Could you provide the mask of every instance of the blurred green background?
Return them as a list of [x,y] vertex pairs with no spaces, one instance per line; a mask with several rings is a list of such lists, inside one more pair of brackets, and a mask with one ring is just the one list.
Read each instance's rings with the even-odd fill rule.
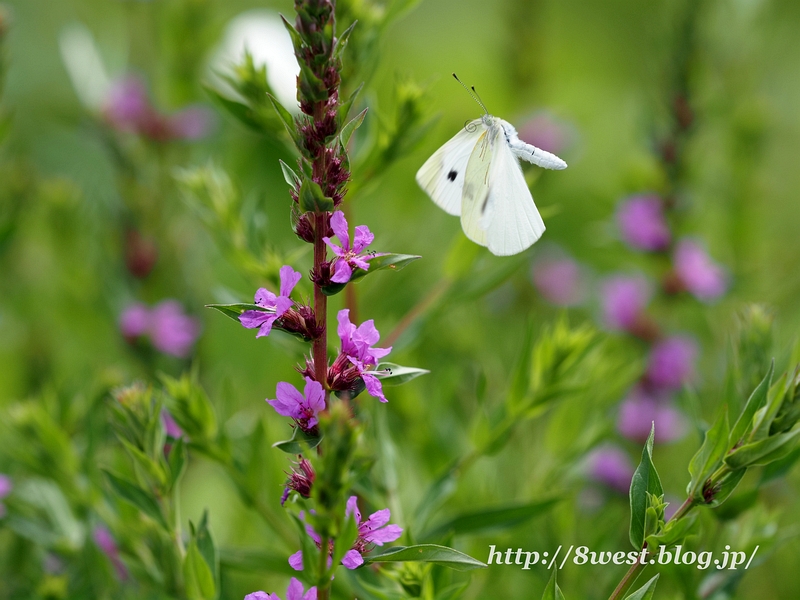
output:
[[[504,399],[528,324],[536,331],[560,318],[563,310],[546,303],[532,286],[531,269],[540,253],[556,245],[586,266],[590,300],[567,313],[571,324],[599,321],[595,282],[613,272],[642,270],[657,278],[664,265],[626,248],[617,235],[612,215],[621,197],[668,186],[656,147],[669,122],[671,91],[684,40],[681,27],[688,5],[685,1],[528,1],[424,0],[386,29],[367,53],[375,62],[343,82],[347,90],[368,79],[358,103],[371,109],[355,143],[350,225],[367,224],[376,235],[372,249],[423,256],[401,272],[376,274],[356,286],[360,320],[373,318],[385,338],[410,310],[455,274],[477,284],[451,287],[395,343],[392,361],[429,369],[432,373],[388,394],[389,405],[362,401],[395,521],[403,525],[433,479],[472,445],[473,422]],[[3,116],[8,119],[0,162],[0,408],[29,400],[43,404],[83,454],[92,426],[111,441],[107,428],[86,422],[111,387],[162,371],[176,376],[193,363],[218,413],[221,426],[233,440],[250,434],[255,422],[262,422],[270,442],[287,437],[285,421],[264,405],[278,381],[290,379],[304,347],[279,335],[262,340],[203,305],[247,300],[270,276],[227,249],[231,230],[213,216],[209,227],[179,182],[181,169],[213,163],[227,172],[241,206],[246,247],[267,265],[301,246],[288,226],[289,197],[277,160],[295,160],[279,139],[253,133],[222,110],[204,89],[219,45],[232,18],[257,8],[292,14],[292,3],[231,0],[21,0],[5,4]],[[696,386],[679,401],[698,426],[720,407],[737,312],[746,302],[762,302],[775,309],[775,353],[783,366],[799,325],[800,169],[799,3],[788,0],[704,0],[697,7],[696,34],[686,74],[696,121],[686,146],[675,232],[700,237],[731,275],[732,287],[723,300],[708,306],[686,298],[657,300],[652,312],[665,329],[694,333],[702,349]],[[552,490],[564,491],[564,500],[545,516],[508,530],[455,538],[454,546],[484,561],[490,545],[543,551],[574,542],[605,550],[627,549],[627,498],[606,491],[589,503],[578,450],[564,465],[559,460],[591,425],[594,437],[615,439],[615,406],[643,368],[643,347],[622,335],[602,333],[610,357],[604,378],[519,430],[497,456],[482,458],[463,477],[443,512],[546,497]],[[561,126],[567,171],[540,175],[531,189],[548,226],[544,239],[518,259],[491,258],[465,241],[458,221],[437,208],[413,180],[419,165],[481,110],[449,75],[453,72],[477,89],[490,112],[521,127],[542,112]],[[213,112],[213,126],[202,139],[161,143],[111,131],[97,111],[81,102],[64,63],[64,31],[89,31],[111,79],[133,73],[146,82],[154,107],[168,115],[197,102]],[[754,521],[721,523],[704,513],[701,543],[724,545],[757,522],[782,539],[766,562],[747,573],[733,598],[796,598],[797,574],[797,470],[763,488]],[[256,549],[274,547],[273,533],[244,505],[217,463],[194,456],[181,493],[183,515],[196,521],[207,506],[218,546]],[[203,326],[191,359],[158,356],[131,347],[119,332],[119,315],[134,300],[152,304],[175,297]],[[418,124],[438,115],[434,126],[362,188],[359,150],[390,134],[399,99],[410,97]],[[493,567],[474,575],[465,598],[539,598],[546,572]],[[694,426],[679,442],[656,447],[655,457],[669,497],[680,503],[687,479],[686,465],[702,439]],[[568,566],[558,577],[568,598],[603,598],[612,590],[625,568]],[[227,570],[224,598],[238,598],[255,589],[282,589],[289,571]],[[126,232],[134,229],[156,244],[159,258],[146,278],[133,277],[126,267]],[[666,569],[657,598],[692,598],[704,573]],[[275,511],[287,462],[271,449],[263,454],[263,486]],[[0,524],[1,572],[13,574],[19,548]],[[0,471],[22,479],[28,473],[11,452],[0,451]],[[297,270],[308,271],[311,255],[291,255]],[[380,5],[352,2],[352,13],[380,11]],[[622,441],[634,461],[641,445]],[[96,460],[118,461],[109,451]],[[31,549],[30,563],[43,559]]]

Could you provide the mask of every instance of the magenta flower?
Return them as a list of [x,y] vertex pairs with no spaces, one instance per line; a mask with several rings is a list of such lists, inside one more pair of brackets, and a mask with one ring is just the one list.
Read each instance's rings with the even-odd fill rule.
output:
[[608,444],[595,449],[589,454],[587,464],[589,477],[622,494],[628,494],[634,469],[628,454],[619,447],[615,445]]
[[647,280],[640,276],[617,276],[607,279],[601,286],[601,301],[604,320],[607,326],[612,329],[630,331],[635,327],[650,300],[652,290]]
[[129,75],[114,82],[109,91],[103,111],[106,118],[114,128],[124,131],[135,131],[145,122],[150,119],[153,112],[145,84],[138,77]]
[[727,278],[723,269],[711,259],[700,244],[692,240],[686,239],[680,241],[675,251],[674,260],[675,272],[687,290],[701,301],[711,301],[723,295],[727,288]]
[[214,114],[207,108],[200,106],[190,106],[173,115],[168,118],[169,128],[173,137],[177,139],[190,140],[198,140],[208,135],[214,127]]
[[123,581],[128,579],[128,571],[124,564],[121,560],[116,542],[108,529],[101,525],[94,528],[92,535],[95,543],[111,561],[117,573],[119,579]]
[[166,409],[163,409],[161,413],[161,419],[165,429],[166,434],[170,437],[177,439],[183,436],[185,434],[172,416]]
[[669,390],[678,390],[694,376],[694,366],[698,352],[697,344],[692,338],[685,336],[673,336],[658,342],[651,350],[647,372],[647,380],[656,387]]
[[567,128],[546,112],[539,112],[523,123],[519,130],[519,136],[523,141],[555,154],[560,154],[567,146],[569,139]]
[[120,316],[120,329],[127,342],[132,343],[144,336],[148,336],[153,346],[161,352],[181,358],[188,356],[200,333],[200,325],[197,320],[185,314],[180,303],[174,300],[165,300],[151,309],[141,303],[136,303],[126,308]]
[[618,431],[625,437],[640,443],[645,441],[649,435],[652,423],[655,422],[655,443],[665,443],[679,439],[685,433],[685,421],[680,412],[676,409],[668,396],[647,391],[641,386],[637,385],[631,391],[620,407],[617,424]]
[[330,224],[335,236],[339,241],[341,246],[334,244],[329,237],[324,237],[323,241],[327,244],[337,257],[332,264],[333,270],[332,282],[345,284],[350,280],[354,268],[368,270],[371,256],[364,256],[360,253],[371,244],[375,237],[365,225],[355,227],[355,233],[352,248],[350,242],[348,224],[342,211],[335,211],[330,220]]
[[668,247],[671,239],[671,234],[664,215],[663,206],[659,197],[654,195],[632,197],[620,203],[617,212],[617,221],[624,241],[637,250],[654,251],[663,250]]
[[288,311],[294,304],[289,295],[302,277],[301,273],[294,271],[292,267],[286,265],[280,268],[280,295],[278,296],[264,288],[260,288],[255,295],[255,304],[275,312],[267,312],[256,310],[247,310],[238,317],[243,326],[247,328],[259,328],[256,338],[269,335],[274,322]]
[[575,260],[565,256],[546,256],[536,261],[533,266],[532,273],[533,282],[540,294],[549,302],[557,306],[573,306],[579,304],[585,299],[586,287],[581,267]]
[[281,499],[281,505],[284,505],[291,491],[295,491],[305,498],[309,498],[316,475],[311,464],[307,459],[301,457],[297,464],[299,470],[293,467],[289,476],[283,493]]
[[[4,474],[0,473],[0,500],[4,499],[6,497],[10,494],[13,489],[13,483],[10,477]],[[4,504],[0,502],[0,518],[4,517],[6,513],[6,508]]]
[[[310,588],[304,595],[304,586],[300,581],[292,577],[287,591],[286,600],[317,600],[317,589],[315,586]],[[282,600],[276,593],[268,594],[262,591],[258,591],[245,596],[244,600]]]
[[[344,556],[342,560],[342,565],[349,569],[355,569],[364,563],[363,554],[369,551],[376,546],[381,546],[385,543],[395,541],[401,536],[403,529],[393,524],[389,525],[390,511],[387,507],[372,514],[367,520],[362,522],[362,517],[357,505],[357,496],[352,496],[347,500],[346,516],[353,516],[358,526],[358,536],[353,546]],[[303,570],[303,556],[302,551],[298,551],[289,558],[289,564],[296,570]],[[321,538],[312,527],[306,524],[306,530],[319,548],[321,544]]]
[[306,376],[306,383],[302,394],[291,384],[284,382],[277,383],[276,393],[277,399],[267,401],[280,415],[292,418],[304,432],[316,432],[318,421],[318,413],[325,409],[325,394],[321,384]]
[[[349,309],[343,309],[337,315],[338,325],[337,332],[341,341],[341,350],[340,357],[343,357],[352,364],[363,381],[369,394],[383,402],[387,401],[383,393],[381,381],[370,368],[376,366],[380,359],[391,353],[391,348],[378,348],[372,347],[380,340],[380,335],[375,327],[372,319],[366,321],[357,327],[349,321]],[[333,369],[335,373],[339,365],[335,363]],[[337,357],[337,362],[341,364],[341,360]]]

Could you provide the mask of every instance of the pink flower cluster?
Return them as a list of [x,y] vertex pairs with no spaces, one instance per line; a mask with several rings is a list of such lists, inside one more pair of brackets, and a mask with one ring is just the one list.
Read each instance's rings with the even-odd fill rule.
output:
[[125,308],[120,317],[119,324],[122,335],[129,343],[133,344],[143,338],[148,338],[154,347],[160,352],[182,358],[187,357],[191,352],[193,346],[200,334],[200,324],[196,319],[185,314],[180,303],[175,300],[165,300],[151,308],[142,303],[135,303]]

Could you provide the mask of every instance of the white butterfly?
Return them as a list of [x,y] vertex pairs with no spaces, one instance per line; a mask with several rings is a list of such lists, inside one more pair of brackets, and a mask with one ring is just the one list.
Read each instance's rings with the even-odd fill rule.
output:
[[437,205],[452,215],[460,215],[462,227],[467,237],[474,242],[487,247],[494,255],[507,256],[522,252],[538,240],[544,232],[545,227],[525,181],[518,159],[522,159],[544,168],[559,170],[567,168],[567,164],[557,156],[520,140],[514,127],[502,119],[489,115],[488,110],[484,116],[469,123],[457,134],[434,153],[417,172],[416,180]]

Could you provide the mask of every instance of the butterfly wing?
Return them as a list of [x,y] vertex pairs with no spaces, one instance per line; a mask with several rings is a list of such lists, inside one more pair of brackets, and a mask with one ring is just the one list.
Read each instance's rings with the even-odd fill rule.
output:
[[489,186],[485,221],[487,246],[491,253],[500,256],[513,255],[522,252],[538,240],[545,230],[545,225],[535,205],[517,158],[502,135],[495,146],[488,176]]
[[422,166],[417,172],[416,177],[417,182],[435,203],[451,215],[461,215],[462,194],[468,162],[478,139],[486,129],[481,120],[477,119],[471,122],[457,134],[437,150]]
[[487,246],[487,226],[489,214],[490,186],[490,171],[497,145],[501,140],[497,138],[502,135],[501,130],[492,125],[482,133],[474,147],[467,164],[461,203],[461,222],[463,231],[468,238],[479,245]]

